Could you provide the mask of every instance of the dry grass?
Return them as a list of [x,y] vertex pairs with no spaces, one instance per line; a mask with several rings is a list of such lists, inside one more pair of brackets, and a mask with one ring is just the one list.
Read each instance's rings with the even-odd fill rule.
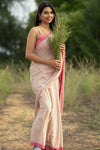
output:
[[[67,61],[66,64],[66,68],[65,87],[65,94],[64,107],[64,111],[68,110],[70,111],[74,111],[79,117],[80,121],[82,124],[81,126],[80,124],[80,129],[95,130],[100,130],[100,92],[99,94],[100,88],[100,70],[96,68],[95,67],[95,62],[88,62],[88,60],[86,58],[84,61],[80,61],[80,62],[75,59],[75,63],[77,63],[77,67],[73,67],[73,65],[72,61]],[[11,93],[12,91],[16,91],[16,89],[20,89],[24,96],[25,97],[29,98],[34,97],[34,92],[33,94],[32,88],[30,82],[29,75],[29,71],[27,67],[22,63],[21,65],[17,66],[16,66],[13,64],[9,65],[8,67],[3,70],[2,68],[0,71],[0,85],[2,85],[0,88],[0,93],[2,93],[0,96],[2,95],[2,97],[0,97],[0,103],[2,103],[6,102],[5,96],[6,98],[10,92]],[[18,122],[17,118],[16,119]]]

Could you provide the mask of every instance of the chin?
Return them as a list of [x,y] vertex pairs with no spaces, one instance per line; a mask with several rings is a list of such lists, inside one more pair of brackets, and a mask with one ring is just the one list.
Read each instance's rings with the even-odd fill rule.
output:
[[52,22],[53,21],[45,21],[44,23],[48,24]]
[[46,22],[50,23],[53,22],[51,21],[53,20],[49,21]]

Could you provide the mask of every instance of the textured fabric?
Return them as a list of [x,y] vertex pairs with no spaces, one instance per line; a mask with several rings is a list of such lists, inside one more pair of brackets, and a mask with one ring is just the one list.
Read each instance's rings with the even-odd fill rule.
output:
[[[60,53],[61,63],[61,67],[59,71],[48,65],[32,62],[31,63],[29,70],[30,68],[30,79],[33,90],[36,95],[35,104],[35,116],[33,124],[31,130],[31,134],[30,145],[35,145],[43,149],[54,150],[63,150],[63,143],[62,124],[61,118],[63,106],[64,92],[64,74],[65,68],[64,70],[65,64],[65,52],[64,54]],[[55,59],[52,51],[48,42],[47,37],[53,35],[48,34],[43,36],[43,34],[39,29],[40,34],[40,38],[41,40],[38,39],[34,52],[37,55],[43,58],[50,59]]]
[[37,45],[41,42],[49,35],[50,35],[50,32],[49,32],[45,35],[42,33],[40,29],[38,29],[38,30],[40,34],[40,36],[35,45],[35,49]]

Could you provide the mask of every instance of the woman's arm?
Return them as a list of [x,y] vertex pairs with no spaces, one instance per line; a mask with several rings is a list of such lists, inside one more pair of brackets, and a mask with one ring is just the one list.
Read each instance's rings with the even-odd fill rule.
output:
[[50,60],[42,58],[33,53],[35,46],[36,41],[38,36],[38,32],[36,28],[37,27],[33,27],[30,31],[28,35],[27,40],[26,49],[25,58],[35,62],[38,63],[46,64],[49,65]]
[[28,35],[27,40],[26,49],[25,58],[35,62],[38,63],[46,64],[49,65],[54,68],[58,70],[60,69],[61,64],[61,60],[54,60],[56,59],[53,60],[49,59],[45,59],[41,57],[40,57],[33,53],[35,46],[36,41],[38,37],[38,32],[36,28],[37,27],[33,27],[30,31]]

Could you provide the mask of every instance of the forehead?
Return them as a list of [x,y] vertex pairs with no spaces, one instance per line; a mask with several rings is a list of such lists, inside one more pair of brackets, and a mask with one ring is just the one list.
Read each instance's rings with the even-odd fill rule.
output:
[[46,7],[42,10],[45,11],[52,11],[52,8],[50,7]]

